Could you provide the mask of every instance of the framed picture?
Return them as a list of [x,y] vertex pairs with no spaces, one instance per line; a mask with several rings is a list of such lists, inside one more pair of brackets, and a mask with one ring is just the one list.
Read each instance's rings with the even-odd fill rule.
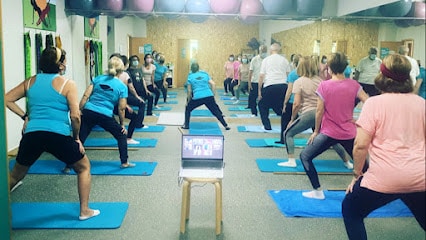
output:
[[32,1],[26,0],[22,0],[23,4],[23,17],[24,27],[28,28],[32,28],[50,31],[56,31],[56,0],[38,0]]

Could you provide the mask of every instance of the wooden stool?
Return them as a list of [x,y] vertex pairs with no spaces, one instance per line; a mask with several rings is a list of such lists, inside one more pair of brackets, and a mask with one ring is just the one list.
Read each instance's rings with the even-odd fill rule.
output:
[[206,183],[210,183],[214,184],[215,188],[216,196],[216,235],[221,234],[222,212],[222,179],[216,178],[183,178],[182,199],[181,216],[181,220],[180,231],[183,235],[185,233],[186,223],[189,218],[190,208],[191,187],[191,183],[195,182]]

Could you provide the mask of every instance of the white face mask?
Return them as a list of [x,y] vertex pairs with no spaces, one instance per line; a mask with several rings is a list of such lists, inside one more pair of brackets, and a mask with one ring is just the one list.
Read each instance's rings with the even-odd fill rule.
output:
[[230,56],[229,61],[234,61],[234,59],[235,58],[231,57]]
[[248,63],[248,59],[242,59],[242,61],[244,64]]

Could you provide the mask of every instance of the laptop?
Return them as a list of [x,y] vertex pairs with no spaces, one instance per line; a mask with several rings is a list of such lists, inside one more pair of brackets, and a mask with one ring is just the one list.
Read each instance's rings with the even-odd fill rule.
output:
[[224,135],[193,135],[183,134],[181,144],[181,168],[179,172],[179,177],[196,178],[223,178],[223,174],[224,162],[223,158],[224,154]]

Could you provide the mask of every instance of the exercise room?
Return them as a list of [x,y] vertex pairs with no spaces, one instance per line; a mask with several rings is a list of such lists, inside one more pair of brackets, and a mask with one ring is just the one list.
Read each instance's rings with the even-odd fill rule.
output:
[[3,162],[0,168],[0,239],[109,239],[194,239],[198,240],[317,239],[425,239],[425,81],[425,1],[420,0],[134,0],[19,0],[0,2],[0,72],[1,108],[0,145]]

